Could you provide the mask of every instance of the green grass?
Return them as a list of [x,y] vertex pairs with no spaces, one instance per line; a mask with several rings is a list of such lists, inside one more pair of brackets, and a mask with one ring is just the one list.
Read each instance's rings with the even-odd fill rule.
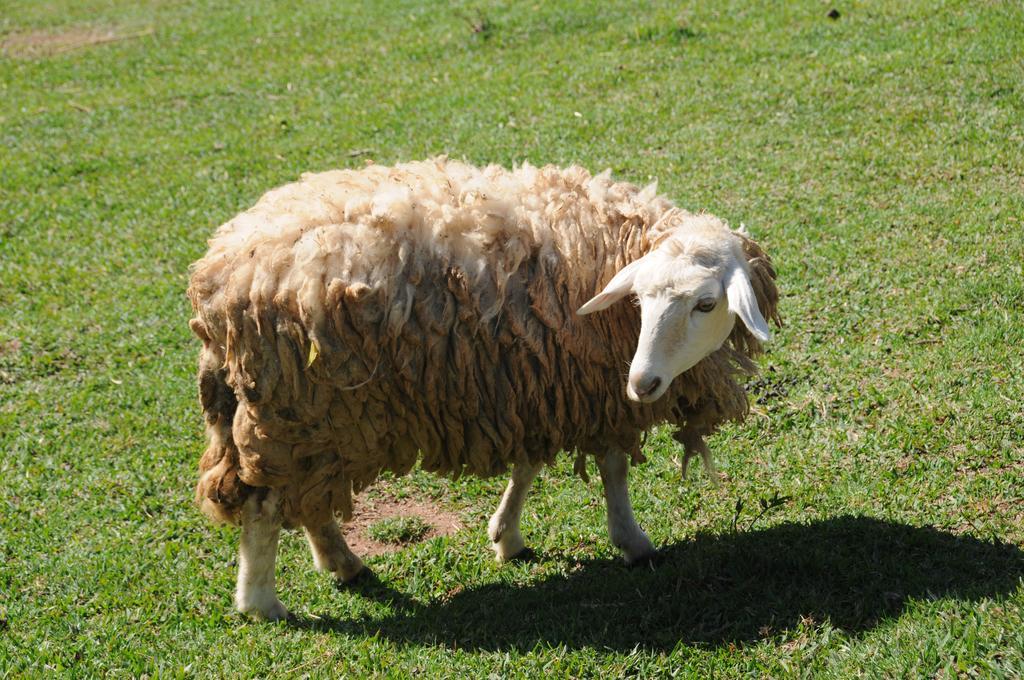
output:
[[[832,21],[828,4],[719,2],[464,4],[344,3],[53,1],[6,0],[0,12],[0,35],[103,29],[150,35],[53,54],[0,56],[0,675],[397,676],[730,676],[897,677],[1024,674],[1024,273],[1024,10],[1015,2],[846,2]],[[461,514],[468,529],[369,560],[379,580],[342,592],[313,570],[301,536],[286,535],[279,564],[280,597],[299,618],[292,624],[251,623],[231,612],[236,531],[207,524],[190,502],[203,433],[194,380],[196,343],[187,330],[186,267],[201,255],[211,230],[270,188],[311,170],[417,158],[442,152],[476,162],[579,163],[643,183],[652,178],[682,205],[746,224],[777,260],[787,326],[777,333],[752,390],[756,412],[745,424],[726,429],[710,442],[728,482],[715,491],[699,471],[680,482],[673,441],[661,432],[647,442],[649,462],[631,475],[635,511],[665,555],[653,569],[625,570],[606,538],[599,483],[581,483],[566,462],[540,479],[525,510],[524,532],[538,559],[498,568],[489,554],[484,528],[504,481],[444,481],[421,474],[389,483],[389,493],[432,498]]]
[[423,538],[431,529],[431,525],[418,516],[400,517],[395,516],[383,519],[368,525],[366,534],[376,542],[398,545],[413,543]]

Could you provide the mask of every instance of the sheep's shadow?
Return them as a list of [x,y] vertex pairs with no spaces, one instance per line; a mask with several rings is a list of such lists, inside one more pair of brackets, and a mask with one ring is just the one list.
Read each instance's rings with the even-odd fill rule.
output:
[[572,565],[568,573],[523,586],[492,584],[464,590],[444,600],[422,605],[379,583],[366,596],[380,595],[381,587],[393,596],[397,613],[386,617],[351,621],[329,617],[295,623],[300,626],[361,635],[378,634],[398,642],[493,650],[529,650],[539,642],[573,647],[642,648],[668,652],[680,642],[719,645],[752,640],[797,626],[804,620],[824,621],[852,633],[868,630],[885,618],[899,616],[909,599],[950,598],[970,600],[1005,595],[1017,589],[1024,574],[1024,553],[1017,546],[863,517],[846,516],[807,524],[785,524],[762,530],[723,536],[703,536],[665,548],[654,566],[629,569],[612,560],[591,560]]

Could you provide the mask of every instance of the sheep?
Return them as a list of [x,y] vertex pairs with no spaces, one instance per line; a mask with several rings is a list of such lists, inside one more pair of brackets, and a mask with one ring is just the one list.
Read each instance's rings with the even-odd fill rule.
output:
[[[335,519],[352,517],[352,498],[386,470],[405,475],[418,460],[424,469],[456,478],[463,473],[487,477],[512,469],[509,483],[487,529],[497,560],[508,561],[526,550],[518,522],[533,478],[563,450],[576,455],[574,469],[585,479],[587,456],[595,457],[606,497],[608,533],[628,564],[648,559],[655,549],[634,518],[627,487],[628,466],[642,462],[640,435],[658,423],[673,423],[688,455],[710,459],[703,440],[725,421],[744,418],[749,406],[738,378],[755,370],[753,359],[769,335],[767,318],[778,322],[775,271],[756,242],[711,215],[687,213],[656,192],[576,167],[476,167],[442,157],[421,162],[310,174],[270,192],[217,230],[204,257],[193,265],[188,293],[195,314],[189,325],[202,342],[198,382],[208,437],[196,490],[196,502],[212,520],[242,525],[236,603],[238,610],[273,620],[288,616],[275,591],[274,565],[280,528],[303,527],[317,567],[348,583],[365,568],[349,549]],[[615,302],[634,295],[639,305]]]

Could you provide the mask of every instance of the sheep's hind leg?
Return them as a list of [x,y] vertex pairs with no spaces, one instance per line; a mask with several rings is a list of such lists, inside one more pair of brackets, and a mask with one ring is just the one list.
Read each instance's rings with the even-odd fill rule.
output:
[[520,521],[522,508],[527,494],[532,483],[542,468],[543,464],[533,465],[527,462],[516,464],[499,506],[489,521],[488,534],[498,561],[503,562],[510,560],[523,553],[525,549],[525,544],[520,531]]
[[653,557],[655,550],[650,540],[639,526],[634,517],[629,496],[627,479],[629,462],[627,455],[621,451],[611,450],[602,456],[596,456],[603,484],[607,508],[607,518],[609,534],[613,544],[622,550],[627,564],[634,564]]
[[320,525],[312,527],[308,526],[304,528],[311,550],[316,568],[323,571],[330,571],[339,582],[346,583],[355,579],[365,570],[362,560],[350,550],[336,521],[332,519]]
[[251,496],[245,503],[242,510],[239,568],[235,600],[238,610],[244,613],[256,615],[272,621],[283,619],[289,614],[276,595],[275,584],[275,566],[279,535],[282,523],[279,492],[271,489],[263,500],[257,495]]
[[686,480],[689,462],[694,455],[700,455],[705,470],[712,484],[716,489],[721,487],[720,476],[703,436],[691,431],[681,431],[675,438],[683,444],[685,449],[681,467],[681,477]]

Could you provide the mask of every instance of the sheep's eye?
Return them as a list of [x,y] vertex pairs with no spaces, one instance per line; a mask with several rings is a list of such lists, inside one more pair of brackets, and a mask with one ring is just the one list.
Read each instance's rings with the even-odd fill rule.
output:
[[700,312],[705,313],[712,311],[715,307],[717,303],[717,300],[713,298],[704,298],[699,300],[696,306],[695,305],[695,310]]

